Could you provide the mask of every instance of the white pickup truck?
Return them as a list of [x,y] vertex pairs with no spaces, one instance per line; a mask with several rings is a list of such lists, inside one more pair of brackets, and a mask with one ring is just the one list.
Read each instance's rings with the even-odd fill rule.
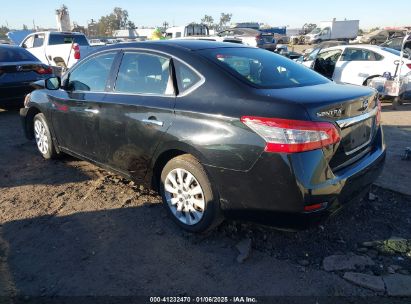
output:
[[72,66],[79,60],[90,52],[92,48],[84,34],[73,32],[56,32],[47,31],[43,32],[36,32],[29,35],[21,42],[20,46],[26,49],[44,63],[51,66],[60,67],[64,69],[70,68]]

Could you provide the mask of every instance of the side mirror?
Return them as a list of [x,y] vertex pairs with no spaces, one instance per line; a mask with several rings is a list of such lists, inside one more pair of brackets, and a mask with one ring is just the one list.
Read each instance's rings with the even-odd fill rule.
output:
[[298,57],[295,61],[301,63],[305,62],[304,61],[304,56],[302,56]]
[[45,80],[45,88],[49,90],[58,90],[61,86],[61,79],[58,77],[53,77]]

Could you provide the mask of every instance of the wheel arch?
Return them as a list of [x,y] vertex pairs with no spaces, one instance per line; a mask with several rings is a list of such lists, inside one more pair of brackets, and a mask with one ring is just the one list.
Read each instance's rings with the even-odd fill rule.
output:
[[159,188],[159,181],[161,174],[162,170],[169,160],[181,155],[189,154],[196,158],[200,163],[204,163],[205,159],[203,155],[196,149],[190,145],[182,142],[178,142],[173,144],[168,144],[167,146],[160,148],[152,159],[151,165],[145,179],[147,184],[151,185],[151,188],[157,191]]
[[34,125],[33,127],[34,121],[34,116],[38,114],[43,112],[36,106],[31,106],[28,111],[25,117],[24,124],[24,129],[26,137],[31,140],[34,139]]
[[366,77],[362,84],[363,86],[367,86],[368,79],[369,80],[373,78],[380,77],[382,76],[380,75],[370,75],[372,76],[368,76],[367,79]]

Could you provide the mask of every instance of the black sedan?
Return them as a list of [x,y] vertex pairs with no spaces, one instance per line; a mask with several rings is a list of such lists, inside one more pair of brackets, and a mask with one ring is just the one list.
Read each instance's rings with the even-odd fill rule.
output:
[[85,58],[65,74],[62,79],[53,78],[38,84],[46,88],[32,92],[21,112],[27,137],[36,140],[39,151],[47,160],[63,152],[92,162],[100,166],[158,190],[173,220],[186,230],[197,232],[208,230],[221,222],[223,216],[243,216],[264,221],[276,226],[289,226],[293,228],[327,216],[346,203],[363,197],[381,170],[385,157],[385,149],[380,121],[380,108],[375,91],[370,88],[335,84],[313,71],[282,56],[263,50],[235,44],[204,41],[178,40],[121,44],[102,48]]
[[43,64],[34,56],[26,50],[18,46],[0,45],[0,108],[18,107],[18,108],[22,106],[25,95],[33,90],[30,84],[35,81],[43,79],[49,78],[53,72],[51,68]]

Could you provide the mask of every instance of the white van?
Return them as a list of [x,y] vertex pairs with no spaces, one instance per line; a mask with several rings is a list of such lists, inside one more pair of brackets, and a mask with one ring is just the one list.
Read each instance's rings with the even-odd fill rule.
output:
[[210,32],[209,33],[209,28],[204,24],[193,24],[195,23],[185,26],[181,26],[168,28],[166,31],[166,38],[170,38],[170,39],[186,37],[195,36],[208,36]]

